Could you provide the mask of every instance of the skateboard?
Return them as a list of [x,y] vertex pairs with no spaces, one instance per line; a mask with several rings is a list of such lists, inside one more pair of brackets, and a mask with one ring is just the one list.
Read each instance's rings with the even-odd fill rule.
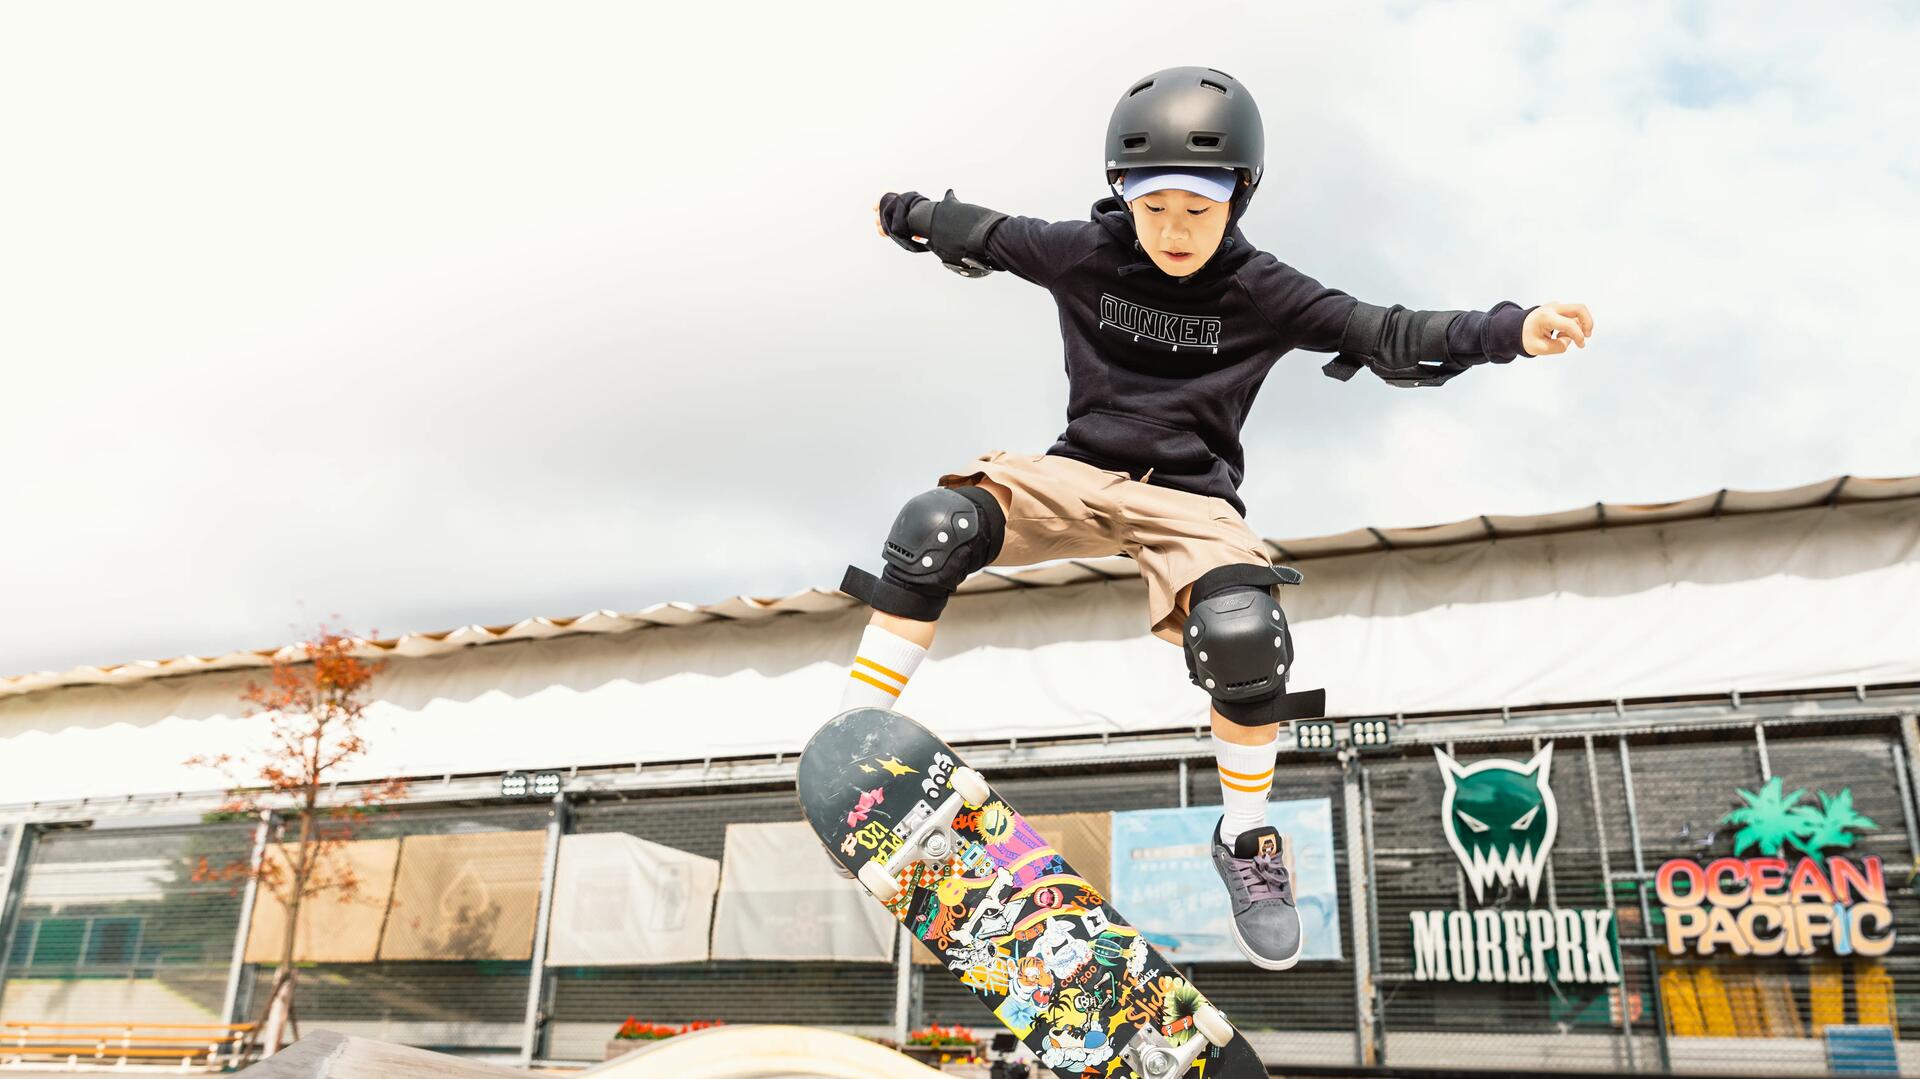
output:
[[953,749],[921,725],[895,712],[864,707],[840,714],[811,736],[799,763],[797,785],[805,816],[831,854],[1057,1076],[1081,1079],[1251,1079],[1268,1075],[1255,1050],[1190,981],[1140,934]]

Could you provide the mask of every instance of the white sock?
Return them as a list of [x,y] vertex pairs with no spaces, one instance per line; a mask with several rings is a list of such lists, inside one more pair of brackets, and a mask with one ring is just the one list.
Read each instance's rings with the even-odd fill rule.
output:
[[841,711],[868,706],[897,711],[899,697],[913,673],[927,654],[926,649],[877,625],[871,624],[865,629],[856,657],[852,663],[842,696]]
[[1221,826],[1221,840],[1230,850],[1239,834],[1261,827],[1267,823],[1266,810],[1273,779],[1279,740],[1261,746],[1247,746],[1228,742],[1215,735],[1212,740],[1221,786],[1224,816]]

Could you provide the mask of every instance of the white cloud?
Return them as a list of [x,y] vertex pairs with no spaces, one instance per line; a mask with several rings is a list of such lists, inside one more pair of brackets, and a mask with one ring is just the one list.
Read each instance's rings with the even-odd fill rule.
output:
[[1100,192],[1097,140],[1126,79],[1168,63],[1215,63],[1255,89],[1268,122],[1270,173],[1246,226],[1254,241],[1329,284],[1376,302],[1441,307],[1580,299],[1600,321],[1588,353],[1472,372],[1437,392],[1327,381],[1313,356],[1290,356],[1269,380],[1247,430],[1250,522],[1275,536],[1803,482],[1826,475],[1920,472],[1911,413],[1920,385],[1899,321],[1915,294],[1920,95],[1905,58],[1920,50],[1915,16],[1896,5],[1804,9],[1466,2],[1377,8],[1201,4],[1165,27],[1166,7],[983,5],[935,24],[898,7],[343,4],[308,13],[249,5],[10,6],[0,17],[0,116],[14,166],[0,173],[0,498],[0,672],[273,644],[319,612],[389,631],[834,584],[845,561],[871,563],[898,503],[987,448],[1042,450],[1062,427],[1065,383],[1047,297],[1008,276],[965,283],[873,236],[868,207],[883,189],[917,187],[1037,216],[1079,216]]

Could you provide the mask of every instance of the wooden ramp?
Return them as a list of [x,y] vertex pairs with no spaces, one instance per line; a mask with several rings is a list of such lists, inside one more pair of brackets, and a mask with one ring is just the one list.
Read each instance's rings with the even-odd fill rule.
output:
[[500,1079],[504,1077],[526,1078],[528,1072],[470,1061],[448,1055],[347,1036],[327,1031],[317,1031],[268,1059],[236,1073],[251,1079],[450,1079]]
[[774,1025],[721,1026],[674,1037],[607,1062],[583,1073],[593,1079],[800,1079],[923,1079],[944,1074],[863,1038],[816,1028]]
[[[865,1039],[809,1027],[765,1025],[719,1026],[667,1039],[576,1074],[601,1079],[890,1079],[923,1079],[943,1074]],[[319,1030],[267,1060],[236,1073],[251,1079],[499,1079],[510,1075],[524,1079],[529,1072]]]

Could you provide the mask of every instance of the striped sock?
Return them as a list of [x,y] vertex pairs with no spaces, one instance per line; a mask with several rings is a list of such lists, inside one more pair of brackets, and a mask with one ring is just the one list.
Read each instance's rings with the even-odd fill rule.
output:
[[899,698],[913,673],[927,654],[926,649],[877,625],[870,624],[865,630],[844,689],[840,710],[869,707],[897,710]]
[[1266,825],[1266,808],[1272,784],[1279,739],[1262,746],[1248,746],[1228,742],[1215,735],[1212,740],[1221,784],[1224,818],[1221,827],[1221,839],[1230,850],[1239,834]]

